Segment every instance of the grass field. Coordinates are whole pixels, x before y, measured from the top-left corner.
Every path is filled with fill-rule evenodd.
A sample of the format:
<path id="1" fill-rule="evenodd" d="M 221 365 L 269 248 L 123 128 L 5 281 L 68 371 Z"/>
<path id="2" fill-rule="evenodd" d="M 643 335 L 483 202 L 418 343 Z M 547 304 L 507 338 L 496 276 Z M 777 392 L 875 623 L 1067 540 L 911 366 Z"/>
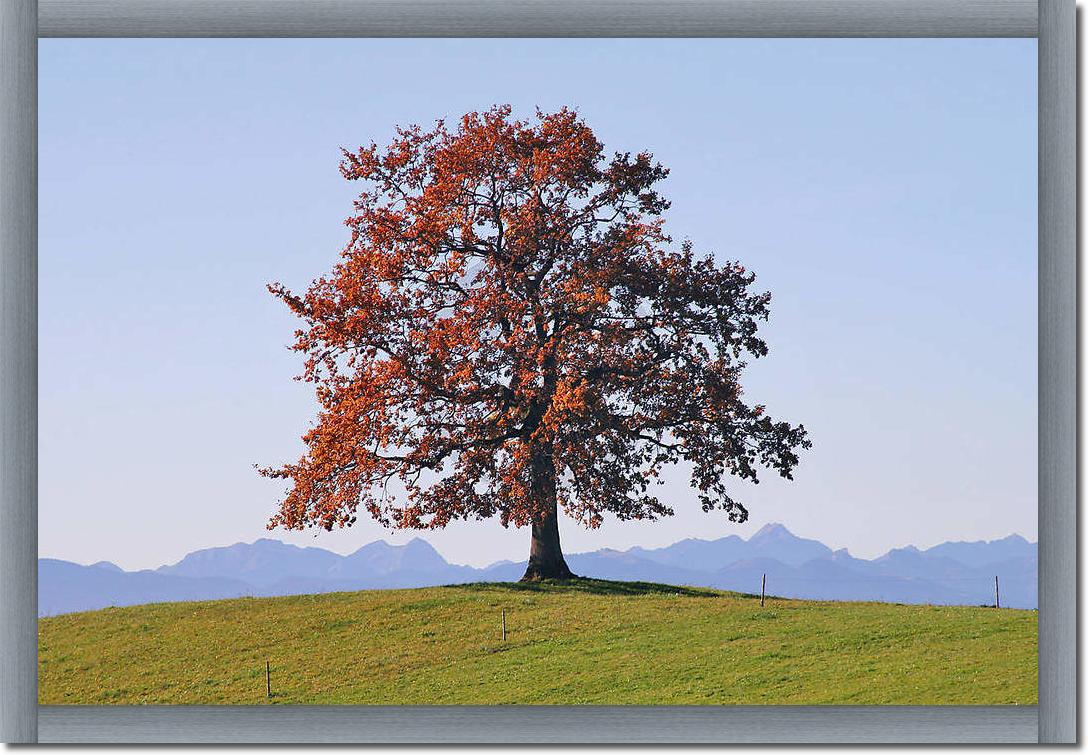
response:
<path id="1" fill-rule="evenodd" d="M 147 605 L 46 618 L 39 621 L 40 703 L 45 704 L 347 704 L 1033 704 L 1037 702 L 1037 613 L 1030 611 L 769 599 L 761 609 L 758 596 L 657 585 L 580 580 L 570 585 L 487 584 L 404 590 Z M 265 661 L 271 664 L 272 698 L 266 698 Z M 501 610 L 506 612 L 507 640 L 501 638 Z"/>

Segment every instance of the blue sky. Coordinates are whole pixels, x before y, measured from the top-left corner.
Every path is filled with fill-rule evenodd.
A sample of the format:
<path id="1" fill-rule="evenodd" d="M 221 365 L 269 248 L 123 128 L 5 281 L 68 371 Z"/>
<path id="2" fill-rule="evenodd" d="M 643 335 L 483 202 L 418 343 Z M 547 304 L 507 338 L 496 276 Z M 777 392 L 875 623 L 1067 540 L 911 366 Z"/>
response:
<path id="1" fill-rule="evenodd" d="M 259 538 L 281 491 L 252 468 L 296 458 L 315 407 L 308 386 L 292 381 L 300 362 L 286 348 L 296 323 L 263 286 L 276 279 L 298 289 L 333 265 L 344 242 L 353 191 L 338 173 L 339 147 L 388 140 L 395 124 L 423 123 L 508 101 L 518 113 L 575 105 L 609 150 L 650 150 L 673 171 L 664 188 L 674 203 L 666 219 L 672 236 L 746 265 L 775 296 L 766 335 L 772 352 L 748 371 L 747 395 L 788 420 L 805 423 L 814 441 L 793 481 L 733 486 L 752 514 L 743 527 L 700 511 L 680 469 L 664 489 L 679 515 L 655 524 L 609 522 L 593 533 L 562 522 L 565 550 L 664 545 L 681 538 L 748 534 L 771 520 L 866 558 L 905 544 L 1036 534 L 1036 41 L 1030 40 L 47 40 L 40 41 L 40 555 L 86 562 L 108 558 L 129 569 L 156 566 L 197 548 Z M 451 561 L 476 564 L 526 556 L 529 533 L 488 521 L 424 534 Z M 362 522 L 351 530 L 273 536 L 346 552 L 381 536 L 399 543 L 413 536 Z"/>

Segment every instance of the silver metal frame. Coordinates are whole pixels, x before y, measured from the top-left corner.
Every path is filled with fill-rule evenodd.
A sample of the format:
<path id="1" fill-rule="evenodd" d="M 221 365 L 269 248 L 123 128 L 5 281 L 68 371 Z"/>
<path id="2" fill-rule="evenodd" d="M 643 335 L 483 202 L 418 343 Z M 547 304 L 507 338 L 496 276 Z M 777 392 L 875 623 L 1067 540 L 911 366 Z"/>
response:
<path id="1" fill-rule="evenodd" d="M 1075 5 L 1069 0 L 547 0 L 0 0 L 0 739 L 7 742 L 1015 742 L 1071 743 L 1077 741 L 1077 527 Z M 1039 705 L 1023 707 L 373 707 L 37 706 L 37 130 L 37 38 L 54 36 L 226 37 L 509 36 L 616 36 L 1039 37 Z"/>

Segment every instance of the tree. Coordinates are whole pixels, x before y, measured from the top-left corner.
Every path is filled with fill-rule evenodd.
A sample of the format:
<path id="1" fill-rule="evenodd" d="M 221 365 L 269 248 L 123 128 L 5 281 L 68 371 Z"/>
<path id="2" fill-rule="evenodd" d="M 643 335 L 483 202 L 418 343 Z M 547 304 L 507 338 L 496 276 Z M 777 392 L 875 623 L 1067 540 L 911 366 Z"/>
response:
<path id="1" fill-rule="evenodd" d="M 726 491 L 726 473 L 755 482 L 761 465 L 790 479 L 801 448 L 810 447 L 804 427 L 770 419 L 763 406 L 745 404 L 739 380 L 747 359 L 768 353 L 756 325 L 768 316 L 769 293 L 752 292 L 754 276 L 737 263 L 696 255 L 689 241 L 676 247 L 665 233 L 662 215 L 669 205 L 655 187 L 669 173 L 647 153 L 606 155 L 591 129 L 570 109 L 518 121 L 507 106 L 465 115 L 455 127 L 403 128 L 384 150 L 374 144 L 343 154 L 342 175 L 365 186 L 347 223 L 352 235 L 335 269 L 298 296 L 277 283 L 268 288 L 304 321 L 292 348 L 306 356 L 302 379 L 313 382 L 321 408 L 316 425 L 303 436 L 307 449 L 299 462 L 261 472 L 292 483 L 268 527 L 351 526 L 360 506 L 383 525 L 396 528 L 440 528 L 457 519 L 499 517 L 503 526 L 532 527 L 526 579 L 571 577 L 560 547 L 558 507 L 588 528 L 598 528 L 607 512 L 621 520 L 654 519 L 674 513 L 650 488 L 665 466 L 687 461 L 703 511 L 720 510 L 739 523 L 748 511 Z"/>

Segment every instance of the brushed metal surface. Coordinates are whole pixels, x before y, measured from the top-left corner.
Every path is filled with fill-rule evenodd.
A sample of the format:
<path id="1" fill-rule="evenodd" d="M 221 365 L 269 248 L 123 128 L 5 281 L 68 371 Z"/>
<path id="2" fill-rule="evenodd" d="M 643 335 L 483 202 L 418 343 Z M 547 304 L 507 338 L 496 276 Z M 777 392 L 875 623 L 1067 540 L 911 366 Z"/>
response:
<path id="1" fill-rule="evenodd" d="M 1076 130 L 1075 7 L 1073 0 L 1040 0 L 1039 71 L 1039 323 L 1038 426 L 1039 522 L 1039 742 L 1067 743 L 1076 742 L 1077 672 L 1077 384 Z"/>
<path id="2" fill-rule="evenodd" d="M 1033 0 L 303 0 L 39 0 L 39 34 L 44 37 L 89 36 L 341 37 L 394 36 L 437 37 L 642 37 L 787 37 L 900 36 L 919 37 L 1036 36 L 1038 6 Z"/>
<path id="3" fill-rule="evenodd" d="M 49 743 L 88 742 L 180 743 L 185 742 L 272 743 L 712 743 L 724 742 L 751 743 L 921 743 L 1036 742 L 1038 713 L 1035 707 L 940 706 L 725 706 L 721 707 L 575 706 L 149 706 L 87 707 L 43 706 L 40 710 L 40 741 Z"/>
<path id="4" fill-rule="evenodd" d="M 0 738 L 7 742 L 33 742 L 36 737 L 37 675 L 37 298 L 37 48 L 35 0 L 1 0 L 0 5 Z"/>

